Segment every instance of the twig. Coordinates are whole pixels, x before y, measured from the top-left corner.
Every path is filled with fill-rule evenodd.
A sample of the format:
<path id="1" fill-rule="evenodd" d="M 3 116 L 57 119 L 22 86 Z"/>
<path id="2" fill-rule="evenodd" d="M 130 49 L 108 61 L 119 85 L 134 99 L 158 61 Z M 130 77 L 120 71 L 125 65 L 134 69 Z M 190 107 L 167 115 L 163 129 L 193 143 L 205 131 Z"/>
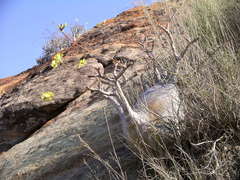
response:
<path id="1" fill-rule="evenodd" d="M 209 143 L 213 143 L 215 141 L 203 141 L 205 142 L 196 143 L 198 144 L 192 143 L 190 141 L 190 144 L 194 146 L 198 146 Z"/>
<path id="2" fill-rule="evenodd" d="M 106 115 L 106 111 L 104 110 L 105 119 L 106 119 L 107 128 L 109 135 L 110 141 L 112 146 L 113 152 L 115 159 L 116 162 L 120 170 L 122 177 L 125 177 L 125 175 L 121 165 L 120 160 L 116 152 L 116 151 L 113 141 L 110 129 L 108 122 L 107 116 Z"/>
<path id="3" fill-rule="evenodd" d="M 160 29 L 162 29 L 167 35 L 170 41 L 170 43 L 171 49 L 175 58 L 177 62 L 181 60 L 181 58 L 179 54 L 176 49 L 175 43 L 171 33 L 170 32 L 170 31 L 161 25 L 159 24 Z"/>
<path id="4" fill-rule="evenodd" d="M 93 91 L 98 92 L 107 97 L 111 96 L 115 96 L 115 94 L 110 92 L 105 91 L 101 89 L 98 89 L 87 87 L 87 89 Z"/>
<path id="5" fill-rule="evenodd" d="M 215 171 L 219 166 L 219 164 L 216 152 L 216 146 L 218 142 L 224 138 L 224 136 L 221 136 L 221 137 L 214 141 L 206 141 L 198 143 L 197 144 L 191 143 L 191 145 L 196 146 L 200 146 L 204 144 L 211 143 L 213 143 L 211 150 L 206 154 L 206 156 L 210 155 L 210 158 L 208 164 L 203 168 L 207 169 L 210 165 L 214 157 L 216 164 L 216 166 Z"/>
<path id="6" fill-rule="evenodd" d="M 199 40 L 198 36 L 197 38 L 196 38 L 188 43 L 184 50 L 181 52 L 180 57 L 181 59 L 184 58 L 185 55 L 187 51 L 190 47 L 190 46 Z"/>

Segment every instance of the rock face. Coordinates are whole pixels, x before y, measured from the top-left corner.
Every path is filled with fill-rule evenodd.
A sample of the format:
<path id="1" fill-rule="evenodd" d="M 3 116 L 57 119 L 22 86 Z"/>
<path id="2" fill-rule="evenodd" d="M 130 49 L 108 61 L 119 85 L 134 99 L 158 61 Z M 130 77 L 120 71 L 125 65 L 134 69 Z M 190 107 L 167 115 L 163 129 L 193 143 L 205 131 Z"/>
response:
<path id="1" fill-rule="evenodd" d="M 34 78 L 25 83 L 12 93 L 7 94 L 1 98 L 1 104 L 0 117 L 1 121 L 0 130 L 0 143 L 1 141 L 0 150 L 2 151 L 9 147 L 10 147 L 21 141 L 31 134 L 49 120 L 50 120 L 66 109 L 66 106 L 84 92 L 88 86 L 90 86 L 94 83 L 94 79 L 89 79 L 88 76 L 97 74 L 95 67 L 99 68 L 103 70 L 103 66 L 95 61 L 91 62 L 89 61 L 88 65 L 80 69 L 74 67 L 74 63 L 71 58 L 69 61 L 65 60 L 64 66 L 61 66 L 44 74 Z M 50 90 L 56 94 L 54 101 L 45 102 L 40 97 L 42 92 L 45 92 Z"/>
<path id="2" fill-rule="evenodd" d="M 102 179 L 109 179 L 111 178 L 106 169 L 101 163 L 92 157 L 93 153 L 90 149 L 86 147 L 86 143 L 98 154 L 103 158 L 112 159 L 108 157 L 112 151 L 112 145 L 110 140 L 106 122 L 108 122 L 115 147 L 123 167 L 127 174 L 129 179 L 137 179 L 137 173 L 134 165 L 135 157 L 125 148 L 122 142 L 121 133 L 118 114 L 115 109 L 108 101 L 104 100 L 96 94 L 91 93 L 87 87 L 92 87 L 96 85 L 96 78 L 89 77 L 96 75 L 98 69 L 103 73 L 111 73 L 113 69 L 113 57 L 118 58 L 132 59 L 136 61 L 135 65 L 127 71 L 128 76 L 134 73 L 140 74 L 144 72 L 146 67 L 143 60 L 146 54 L 139 46 L 137 42 L 145 37 L 149 40 L 154 40 L 154 34 L 151 30 L 151 26 L 144 13 L 144 7 L 137 7 L 124 12 L 120 14 L 116 17 L 99 24 L 84 34 L 75 42 L 71 48 L 61 51 L 64 55 L 63 64 L 53 70 L 50 66 L 50 61 L 32 68 L 16 76 L 0 80 L 0 130 L 0 179 L 16 180 L 17 179 L 31 180 L 44 179 L 64 179 L 93 179 L 94 175 Z M 155 4 L 145 9 L 151 9 L 157 22 L 163 25 L 168 24 L 168 17 L 160 4 Z M 45 102 L 40 99 L 41 93 L 51 90 L 55 95 L 54 100 Z M 77 69 L 78 61 L 84 57 L 87 61 L 87 65 Z"/>

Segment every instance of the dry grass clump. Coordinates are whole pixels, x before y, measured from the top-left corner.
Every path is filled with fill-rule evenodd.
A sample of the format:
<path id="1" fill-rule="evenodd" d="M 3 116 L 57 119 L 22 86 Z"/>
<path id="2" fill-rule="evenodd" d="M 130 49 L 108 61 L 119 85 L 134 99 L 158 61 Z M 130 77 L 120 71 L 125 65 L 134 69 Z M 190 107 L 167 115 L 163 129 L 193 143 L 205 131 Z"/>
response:
<path id="1" fill-rule="evenodd" d="M 179 24 L 173 30 L 174 41 L 178 49 L 183 49 L 190 39 L 200 38 L 187 53 L 184 61 L 179 64 L 179 70 L 176 75 L 178 80 L 178 85 L 184 99 L 186 115 L 184 120 L 187 128 L 182 131 L 180 136 L 172 136 L 170 145 L 167 140 L 161 140 L 161 134 L 156 139 L 160 149 L 165 152 L 160 155 L 156 155 L 156 151 L 152 152 L 146 151 L 146 148 L 138 147 L 138 157 L 144 157 L 143 170 L 143 176 L 148 179 L 234 179 L 240 179 L 240 173 L 239 169 L 240 163 L 239 142 L 240 132 L 239 126 L 240 114 L 240 75 L 239 71 L 240 67 L 239 54 L 239 28 L 240 22 L 238 16 L 240 8 L 240 2 L 236 0 L 231 0 L 227 1 L 223 0 L 191 0 L 185 2 L 183 6 L 178 11 L 173 23 Z M 172 62 L 171 58 L 158 58 L 158 64 L 166 70 L 171 72 Z"/>

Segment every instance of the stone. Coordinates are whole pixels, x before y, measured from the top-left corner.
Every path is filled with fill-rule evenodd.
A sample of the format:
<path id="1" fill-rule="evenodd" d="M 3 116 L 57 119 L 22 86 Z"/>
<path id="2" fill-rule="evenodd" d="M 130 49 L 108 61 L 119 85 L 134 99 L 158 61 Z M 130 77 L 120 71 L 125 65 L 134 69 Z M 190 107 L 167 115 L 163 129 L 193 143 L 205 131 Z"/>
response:
<path id="1" fill-rule="evenodd" d="M 140 48 L 138 41 L 144 36 L 152 40 L 155 37 L 150 24 L 145 16 L 143 7 L 137 7 L 126 11 L 111 19 L 104 21 L 85 33 L 69 48 L 61 51 L 64 55 L 62 64 L 53 70 L 50 65 L 51 61 L 47 61 L 12 77 L 0 79 L 0 179 L 14 180 L 18 179 L 31 180 L 43 179 L 47 180 L 84 179 L 93 179 L 93 176 L 97 176 L 101 179 L 111 179 L 108 171 L 102 163 L 91 157 L 93 156 L 90 147 L 102 158 L 110 161 L 113 166 L 118 168 L 112 159 L 111 154 L 114 146 L 122 164 L 122 168 L 130 179 L 137 179 L 137 174 L 136 157 L 124 146 L 118 114 L 115 108 L 105 100 L 97 94 L 91 92 L 88 88 L 97 86 L 97 79 L 90 77 L 97 75 L 99 70 L 102 73 L 111 74 L 113 70 L 113 58 L 116 57 L 135 60 L 135 65 L 126 71 L 126 77 L 130 77 L 135 74 L 138 77 L 146 71 L 148 67 L 144 60 L 147 56 L 143 49 Z M 156 21 L 165 26 L 168 22 L 168 15 L 164 13 L 163 8 L 160 8 L 155 4 L 152 8 L 157 15 Z M 43 101 L 40 97 L 42 93 L 48 91 L 52 91 L 55 95 L 53 101 Z M 88 63 L 84 67 L 77 68 L 78 61 L 85 58 Z M 94 175 L 92 174 L 91 168 L 94 168 Z M 112 144 L 109 135 L 109 133 L 112 137 Z M 107 124 L 109 125 L 110 132 L 108 131 Z M 87 142 L 89 147 L 85 147 Z"/>

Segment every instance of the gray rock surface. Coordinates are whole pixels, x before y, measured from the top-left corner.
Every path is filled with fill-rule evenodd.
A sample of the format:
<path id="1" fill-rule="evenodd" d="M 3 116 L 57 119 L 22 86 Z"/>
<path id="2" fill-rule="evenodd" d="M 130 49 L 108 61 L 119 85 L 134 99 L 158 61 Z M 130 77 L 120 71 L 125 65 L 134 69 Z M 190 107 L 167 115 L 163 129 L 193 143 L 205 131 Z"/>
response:
<path id="1" fill-rule="evenodd" d="M 126 75 L 128 77 L 135 73 L 139 75 L 143 73 L 147 67 L 143 59 L 146 58 L 146 53 L 141 49 L 136 41 L 141 40 L 143 36 L 154 39 L 154 34 L 145 16 L 142 8 L 133 8 L 117 16 L 98 25 L 81 36 L 79 40 L 74 43 L 71 48 L 61 51 L 64 55 L 63 62 L 59 67 L 52 69 L 48 62 L 35 67 L 12 78 L 0 80 L 0 90 L 7 90 L 7 93 L 0 95 L 0 180 L 36 180 L 40 179 L 53 180 L 62 180 L 71 179 L 75 180 L 84 179 L 93 179 L 91 172 L 101 179 L 111 179 L 109 173 L 100 161 L 93 158 L 90 151 L 81 140 L 83 140 L 98 154 L 103 158 L 113 162 L 113 166 L 116 166 L 112 159 L 112 145 L 110 140 L 106 122 L 108 122 L 112 136 L 114 145 L 121 162 L 123 170 L 127 173 L 129 179 L 137 179 L 136 158 L 124 147 L 118 115 L 115 108 L 107 101 L 102 99 L 98 94 L 91 93 L 87 88 L 97 85 L 96 78 L 89 77 L 97 74 L 96 68 L 99 68 L 101 72 L 111 74 L 113 70 L 113 57 L 128 58 L 136 61 L 135 66 L 129 69 Z M 153 6 L 154 13 L 159 14 L 157 22 L 166 24 L 168 19 L 157 6 Z M 52 101 L 42 101 L 40 97 L 42 92 L 51 91 L 56 95 Z M 76 66 L 81 58 L 87 59 L 87 65 L 78 69 Z M 21 76 L 17 84 L 12 82 L 20 76 Z M 94 172 L 90 171 L 94 168 Z M 87 162 L 88 166 L 84 163 Z"/>

